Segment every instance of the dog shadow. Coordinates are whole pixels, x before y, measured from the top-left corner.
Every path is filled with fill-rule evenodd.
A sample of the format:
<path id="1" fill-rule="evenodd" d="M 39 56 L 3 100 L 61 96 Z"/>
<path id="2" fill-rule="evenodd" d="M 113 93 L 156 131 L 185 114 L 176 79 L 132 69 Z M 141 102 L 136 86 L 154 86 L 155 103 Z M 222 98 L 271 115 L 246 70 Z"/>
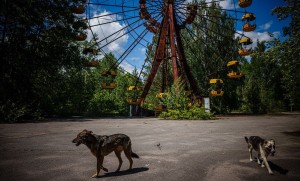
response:
<path id="1" fill-rule="evenodd" d="M 122 176 L 127 175 L 135 174 L 141 172 L 147 171 L 150 169 L 146 167 L 140 167 L 138 168 L 132 168 L 131 170 L 127 170 L 116 172 L 103 173 L 105 174 L 99 177 L 99 178 L 114 177 Z"/>
<path id="2" fill-rule="evenodd" d="M 270 161 L 268 161 L 270 168 L 274 171 L 276 171 L 283 175 L 286 175 L 289 171 L 281 167 Z"/>
<path id="3" fill-rule="evenodd" d="M 270 167 L 272 171 L 275 171 L 283 175 L 285 175 L 290 171 L 288 170 L 287 170 L 272 162 L 273 161 L 268 161 Z M 256 163 L 257 161 L 257 156 L 255 161 Z"/>

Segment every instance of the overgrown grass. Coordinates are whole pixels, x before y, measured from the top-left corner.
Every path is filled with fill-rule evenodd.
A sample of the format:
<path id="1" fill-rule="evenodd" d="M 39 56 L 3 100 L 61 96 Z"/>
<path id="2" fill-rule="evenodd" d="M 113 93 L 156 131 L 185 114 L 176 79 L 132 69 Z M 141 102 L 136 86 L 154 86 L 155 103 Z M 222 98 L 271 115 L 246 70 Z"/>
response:
<path id="1" fill-rule="evenodd" d="M 209 120 L 215 117 L 214 116 L 212 113 L 206 112 L 205 113 L 205 109 L 202 107 L 193 107 L 189 109 L 177 110 L 179 109 L 173 110 L 168 110 L 164 112 L 162 112 L 159 116 L 159 118 L 170 120 Z"/>
<path id="2" fill-rule="evenodd" d="M 190 108 L 190 97 L 189 99 L 184 88 L 184 84 L 182 82 L 180 78 L 178 81 L 173 84 L 171 88 L 164 97 L 161 98 L 161 103 L 167 107 L 166 111 L 163 111 L 159 116 L 159 118 L 171 120 L 206 120 L 211 119 L 214 117 L 212 113 L 206 112 L 205 113 L 205 108 L 197 103 L 194 103 Z"/>

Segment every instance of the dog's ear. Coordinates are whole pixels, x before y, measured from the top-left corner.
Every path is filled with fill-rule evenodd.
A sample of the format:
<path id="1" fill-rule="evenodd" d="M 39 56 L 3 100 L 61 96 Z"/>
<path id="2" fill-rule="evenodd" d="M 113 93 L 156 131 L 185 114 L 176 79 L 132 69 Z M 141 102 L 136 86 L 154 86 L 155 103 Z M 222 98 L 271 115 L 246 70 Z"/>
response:
<path id="1" fill-rule="evenodd" d="M 94 132 L 90 131 L 87 131 L 88 134 L 92 134 Z"/>
<path id="2" fill-rule="evenodd" d="M 273 139 L 269 140 L 275 145 L 275 140 Z"/>

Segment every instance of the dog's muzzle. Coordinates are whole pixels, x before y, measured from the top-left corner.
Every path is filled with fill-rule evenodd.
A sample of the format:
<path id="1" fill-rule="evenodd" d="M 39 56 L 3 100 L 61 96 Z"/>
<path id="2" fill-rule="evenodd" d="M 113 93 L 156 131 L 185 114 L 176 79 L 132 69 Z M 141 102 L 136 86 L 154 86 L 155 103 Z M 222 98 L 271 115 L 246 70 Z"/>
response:
<path id="1" fill-rule="evenodd" d="M 272 152 L 272 150 L 270 154 L 271 156 L 275 156 L 275 151 Z"/>
<path id="2" fill-rule="evenodd" d="M 76 138 L 71 142 L 73 143 L 77 143 L 74 145 L 78 146 L 83 142 L 81 140 L 77 140 Z"/>
<path id="3" fill-rule="evenodd" d="M 271 149 L 270 155 L 273 156 L 274 156 L 276 151 L 273 149 Z"/>

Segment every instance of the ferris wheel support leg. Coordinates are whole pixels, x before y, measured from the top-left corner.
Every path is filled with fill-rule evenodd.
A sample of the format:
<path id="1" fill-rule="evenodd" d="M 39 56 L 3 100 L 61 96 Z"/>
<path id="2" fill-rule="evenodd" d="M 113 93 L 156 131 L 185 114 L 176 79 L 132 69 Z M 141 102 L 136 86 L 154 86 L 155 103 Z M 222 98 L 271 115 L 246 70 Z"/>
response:
<path id="1" fill-rule="evenodd" d="M 175 28 L 176 32 L 176 37 L 178 52 L 179 62 L 180 60 L 181 65 L 183 68 L 188 80 L 193 91 L 195 95 L 200 95 L 200 93 L 196 82 L 195 79 L 192 74 L 189 66 L 186 60 L 186 58 L 184 53 L 182 41 L 180 36 L 180 32 L 179 28 Z"/>
<path id="2" fill-rule="evenodd" d="M 172 67 L 174 82 L 178 82 L 177 81 L 179 77 L 177 61 L 176 49 L 175 42 L 175 24 L 174 17 L 173 4 L 169 4 L 169 8 L 170 26 L 170 41 L 171 51 Z"/>
<path id="3" fill-rule="evenodd" d="M 168 15 L 164 15 L 166 16 L 163 19 L 162 27 L 160 32 L 159 39 L 157 46 L 157 48 L 155 54 L 154 59 L 151 70 L 144 88 L 141 97 L 141 106 L 145 105 L 144 104 L 145 99 L 152 84 L 159 67 L 161 62 L 164 58 L 165 55 L 166 39 L 168 31 L 168 17 L 166 17 Z"/>

